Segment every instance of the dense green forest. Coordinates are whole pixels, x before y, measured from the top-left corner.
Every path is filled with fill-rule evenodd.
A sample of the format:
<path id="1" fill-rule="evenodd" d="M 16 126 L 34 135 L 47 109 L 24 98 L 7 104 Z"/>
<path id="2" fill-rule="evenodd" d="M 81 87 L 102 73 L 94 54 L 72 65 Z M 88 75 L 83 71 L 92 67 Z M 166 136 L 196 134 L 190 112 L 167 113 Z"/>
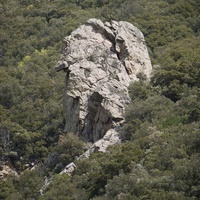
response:
<path id="1" fill-rule="evenodd" d="M 200 199 L 200 0 L 194 0 L 35 0 L 0 0 L 0 41 L 1 45 L 0 56 L 0 162 L 6 162 L 21 175 L 16 177 L 11 175 L 0 181 L 0 199 L 11 200 L 91 200 L 148 200 L 193 200 Z M 153 66 L 153 73 L 150 83 L 142 80 L 131 85 L 129 89 L 132 100 L 125 113 L 126 123 L 123 130 L 124 143 L 110 147 L 106 153 L 93 153 L 89 159 L 76 162 L 77 168 L 71 176 L 58 174 L 65 166 L 86 150 L 86 145 L 71 133 L 66 135 L 62 132 L 64 127 L 63 110 L 64 74 L 55 72 L 54 67 L 60 56 L 62 49 L 62 40 L 81 24 L 93 17 L 106 21 L 113 20 L 122 20 L 130 22 L 141 30 L 144 34 Z M 51 177 L 53 173 L 52 181 L 41 196 L 38 192 L 44 183 L 45 177 Z M 48 156 L 54 157 L 53 162 L 49 162 Z M 35 170 L 25 170 L 35 165 Z"/>

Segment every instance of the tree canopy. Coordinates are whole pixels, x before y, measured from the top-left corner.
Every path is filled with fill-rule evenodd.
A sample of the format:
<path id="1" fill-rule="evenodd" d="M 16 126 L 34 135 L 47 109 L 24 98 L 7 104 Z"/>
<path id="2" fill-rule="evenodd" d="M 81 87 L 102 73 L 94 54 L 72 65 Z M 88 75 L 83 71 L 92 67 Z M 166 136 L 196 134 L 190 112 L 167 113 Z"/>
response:
<path id="1" fill-rule="evenodd" d="M 194 0 L 58 0 L 12 0 L 6 1 L 0 0 L 0 41 L 1 45 L 0 56 L 0 161 L 8 162 L 10 166 L 22 174 L 18 177 L 12 175 L 0 182 L 0 199 L 35 199 L 42 200 L 67 199 L 71 200 L 80 199 L 84 200 L 117 199 L 125 200 L 130 199 L 173 199 L 194 200 L 200 198 L 200 68 L 200 0 Z M 54 67 L 60 55 L 62 48 L 62 39 L 87 20 L 94 17 L 106 21 L 113 20 L 130 22 L 141 30 L 144 34 L 153 66 L 153 73 L 150 83 L 143 80 L 136 82 L 129 87 L 131 102 L 127 108 L 125 115 L 126 123 L 123 129 L 123 143 L 112 147 L 105 153 L 93 153 L 89 159 L 77 162 L 77 168 L 71 176 L 58 174 L 65 165 L 72 161 L 84 151 L 87 146 L 81 140 L 72 134 L 65 135 L 62 131 L 64 127 L 63 111 L 64 75 L 55 73 Z M 46 177 L 50 177 L 54 174 L 49 185 L 42 196 L 38 193 Z M 35 170 L 30 171 L 33 162 L 37 166 Z"/>

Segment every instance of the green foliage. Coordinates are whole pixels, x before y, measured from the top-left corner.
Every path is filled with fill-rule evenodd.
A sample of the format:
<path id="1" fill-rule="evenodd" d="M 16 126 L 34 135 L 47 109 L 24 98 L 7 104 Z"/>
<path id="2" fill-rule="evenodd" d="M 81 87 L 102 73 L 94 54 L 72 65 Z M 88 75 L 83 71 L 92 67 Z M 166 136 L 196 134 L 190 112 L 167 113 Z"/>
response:
<path id="1" fill-rule="evenodd" d="M 137 145 L 130 143 L 125 143 L 124 145 L 118 146 L 113 147 L 109 149 L 109 152 L 105 155 L 100 153 L 96 154 L 93 154 L 89 159 L 81 161 L 78 162 L 78 165 L 74 175 L 74 181 L 79 184 L 79 187 L 84 188 L 85 188 L 89 195 L 89 198 L 93 198 L 94 196 L 102 194 L 105 190 L 105 184 L 106 186 L 108 180 L 117 175 L 122 171 L 126 172 L 126 173 L 130 172 L 132 164 L 132 162 L 137 162 L 142 155 L 143 155 L 143 150 L 139 149 Z"/>
<path id="2" fill-rule="evenodd" d="M 2 181 L 0 184 L 0 195 L 1 199 L 10 200 L 8 199 L 12 200 L 17 199 L 15 200 L 25 199 L 29 200 L 38 198 L 38 192 L 42 185 L 43 179 L 39 174 L 37 171 L 26 171 L 19 177 L 13 177 L 13 179 L 9 178 L 5 181 Z"/>
<path id="3" fill-rule="evenodd" d="M 147 97 L 151 94 L 147 93 L 150 91 L 150 86 L 146 84 L 142 81 L 137 81 L 139 82 L 132 83 L 129 87 L 129 94 L 132 100 L 139 99 L 139 100 L 143 100 L 147 99 Z"/>
<path id="4" fill-rule="evenodd" d="M 133 165 L 132 168 L 133 166 L 131 173 L 127 175 L 128 174 L 121 173 L 117 176 L 114 176 L 112 180 L 110 180 L 106 186 L 106 198 L 104 199 L 119 199 L 117 198 L 124 199 L 138 199 L 137 197 L 144 193 L 148 191 L 147 187 L 144 187 L 146 184 L 147 175 L 145 171 L 145 170 L 142 169 L 140 165 Z"/>
<path id="5" fill-rule="evenodd" d="M 81 1 L 69 0 L 47 0 L 43 1 L 29 0 L 12 0 L 8 1 L 1 1 L 0 6 L 1 15 L 0 20 L 1 25 L 0 38 L 1 47 L 0 70 L 0 160 L 9 162 L 11 166 L 21 172 L 33 163 L 40 165 L 38 170 L 25 171 L 18 177 L 9 177 L 5 180 L 0 182 L 0 199 L 78 199 L 85 200 L 92 199 L 96 200 L 103 199 L 161 199 L 194 200 L 200 198 L 200 176 L 199 171 L 200 121 L 200 45 L 199 34 L 200 20 L 199 16 L 200 10 L 199 0 L 97 0 L 85 0 Z M 54 67 L 60 55 L 61 43 L 62 39 L 86 20 L 93 17 L 99 18 L 104 21 L 111 20 L 123 20 L 128 21 L 138 27 L 144 34 L 153 65 L 153 75 L 151 80 L 148 84 L 144 78 L 130 86 L 129 91 L 132 100 L 125 113 L 126 123 L 122 134 L 124 143 L 111 147 L 108 152 L 93 154 L 89 159 L 76 161 L 77 167 L 71 177 L 64 175 L 55 175 L 41 197 L 38 192 L 43 184 L 44 176 L 52 173 L 58 173 L 85 150 L 84 144 L 75 136 L 71 134 L 62 134 L 64 123 L 62 107 L 63 84 L 64 75 L 55 73 Z"/>
<path id="6" fill-rule="evenodd" d="M 158 68 L 156 69 L 152 78 L 153 83 L 155 86 L 160 85 L 163 89 L 162 93 L 167 97 L 175 101 L 180 100 L 181 96 L 184 91 L 185 84 L 190 87 L 195 86 L 199 87 L 200 81 L 199 83 L 200 77 L 200 69 L 199 65 L 200 61 L 199 40 L 198 38 L 190 38 L 173 43 L 167 48 L 159 53 L 158 57 L 158 61 L 162 64 L 162 69 Z"/>
<path id="7" fill-rule="evenodd" d="M 81 188 L 78 188 L 76 183 L 72 182 L 71 178 L 64 174 L 62 175 L 55 175 L 46 192 L 45 195 L 39 197 L 39 200 L 57 200 L 57 199 L 61 200 L 70 199 L 68 200 L 81 199 L 89 199 L 85 190 Z"/>
<path id="8" fill-rule="evenodd" d="M 13 181 L 10 177 L 9 179 L 8 179 L 5 181 L 1 181 L 0 184 L 0 199 L 11 200 L 20 200 L 22 196 L 19 194 L 14 186 Z"/>
<path id="9" fill-rule="evenodd" d="M 19 178 L 20 179 L 15 180 L 14 184 L 16 188 L 21 195 L 21 198 L 24 199 L 30 199 L 37 198 L 38 196 L 38 192 L 42 185 L 43 179 L 37 172 L 33 171 L 26 171 L 28 172 L 24 172 Z"/>
<path id="10" fill-rule="evenodd" d="M 54 145 L 56 146 L 51 149 L 51 154 L 54 155 L 56 155 L 57 159 L 58 160 L 54 163 L 56 164 L 46 164 L 47 166 L 48 167 L 53 168 L 56 173 L 60 172 L 65 166 L 71 162 L 73 162 L 75 158 L 81 155 L 86 150 L 84 144 L 78 137 L 71 133 L 67 133 L 66 135 L 60 135 L 58 139 L 58 142 Z M 49 161 L 45 162 L 47 163 Z"/>

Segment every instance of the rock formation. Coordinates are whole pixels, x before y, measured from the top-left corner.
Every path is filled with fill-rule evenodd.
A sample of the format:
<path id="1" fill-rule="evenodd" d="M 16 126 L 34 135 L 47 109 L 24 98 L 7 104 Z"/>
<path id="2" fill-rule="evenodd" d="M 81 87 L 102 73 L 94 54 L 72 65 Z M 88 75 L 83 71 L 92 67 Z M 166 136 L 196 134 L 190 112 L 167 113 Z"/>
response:
<path id="1" fill-rule="evenodd" d="M 0 160 L 0 181 L 5 179 L 7 176 L 11 175 L 18 176 L 18 173 L 10 167 L 8 163 L 2 162 Z"/>
<path id="2" fill-rule="evenodd" d="M 103 22 L 97 19 L 91 19 L 74 31 L 69 36 L 64 39 L 65 46 L 60 60 L 57 64 L 56 69 L 58 71 L 62 70 L 66 72 L 66 90 L 64 100 L 64 107 L 66 118 L 65 132 L 72 132 L 84 139 L 91 142 L 96 142 L 97 146 L 103 151 L 102 146 L 107 146 L 106 141 L 111 137 L 113 141 L 118 142 L 119 138 L 113 139 L 120 127 L 124 121 L 123 117 L 125 106 L 129 103 L 130 99 L 128 92 L 128 87 L 131 82 L 138 80 L 139 74 L 145 74 L 149 80 L 152 68 L 147 49 L 145 45 L 143 34 L 138 29 L 128 22 L 120 21 Z M 104 145 L 99 141 L 97 141 L 102 138 L 106 138 Z"/>

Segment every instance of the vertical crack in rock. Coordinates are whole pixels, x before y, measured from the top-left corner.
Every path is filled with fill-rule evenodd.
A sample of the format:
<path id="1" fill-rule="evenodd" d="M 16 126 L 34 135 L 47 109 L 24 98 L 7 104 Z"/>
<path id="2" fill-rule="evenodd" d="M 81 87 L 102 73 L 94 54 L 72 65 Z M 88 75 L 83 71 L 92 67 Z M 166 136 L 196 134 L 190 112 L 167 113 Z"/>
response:
<path id="1" fill-rule="evenodd" d="M 64 107 L 66 119 L 65 132 L 73 132 L 85 140 L 93 142 L 98 142 L 99 148 L 102 152 L 108 145 L 108 139 L 113 141 L 109 143 L 114 143 L 118 141 L 117 137 L 117 133 L 124 121 L 124 114 L 125 106 L 131 101 L 128 92 L 128 87 L 130 83 L 138 80 L 137 74 L 142 73 L 146 75 L 149 80 L 152 68 L 147 49 L 145 45 L 144 37 L 140 30 L 135 27 L 131 24 L 127 22 L 119 21 L 103 22 L 97 19 L 89 19 L 85 24 L 80 26 L 63 40 L 66 46 L 56 67 L 57 72 L 62 70 L 67 73 L 66 78 L 66 88 L 64 102 Z M 103 138 L 104 143 L 97 141 Z"/>
<path id="2" fill-rule="evenodd" d="M 64 106 L 66 115 L 66 119 L 65 132 L 70 132 L 77 133 L 75 132 L 79 131 L 79 116 L 80 106 L 79 97 L 75 98 L 68 96 L 64 102 Z"/>
<path id="3" fill-rule="evenodd" d="M 88 113 L 85 119 L 85 125 L 81 134 L 81 137 L 85 138 L 89 141 L 92 142 L 96 141 L 101 138 L 103 138 L 104 134 L 112 127 L 112 117 L 111 115 L 101 104 L 104 98 L 98 92 L 94 92 L 91 96 L 88 101 Z"/>

